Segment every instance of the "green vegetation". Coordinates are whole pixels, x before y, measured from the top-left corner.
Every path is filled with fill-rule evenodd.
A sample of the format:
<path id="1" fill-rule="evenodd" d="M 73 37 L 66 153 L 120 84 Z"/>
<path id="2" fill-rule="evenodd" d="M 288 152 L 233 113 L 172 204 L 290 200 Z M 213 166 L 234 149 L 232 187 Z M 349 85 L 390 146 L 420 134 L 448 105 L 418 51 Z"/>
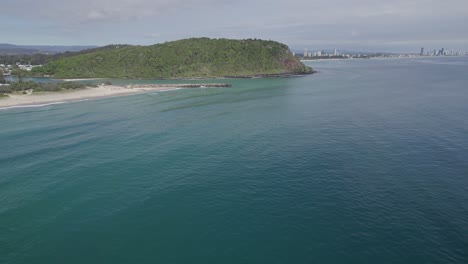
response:
<path id="1" fill-rule="evenodd" d="M 295 57 L 286 45 L 274 41 L 256 40 L 252 39 L 244 40 L 215 39 L 203 38 L 193 38 L 149 46 L 126 46 L 117 48 L 97 50 L 52 61 L 42 67 L 34 68 L 31 73 L 36 76 L 45 75 L 52 75 L 56 78 L 157 78 L 161 79 L 182 78 L 242 77 L 261 75 L 296 74 L 312 73 L 312 69 L 306 66 Z"/>
<path id="2" fill-rule="evenodd" d="M 0 86 L 0 94 L 6 93 L 10 93 L 14 91 L 8 86 Z"/>
<path id="3" fill-rule="evenodd" d="M 0 84 L 2 84 L 6 83 L 6 81 L 4 77 L 4 73 L 2 69 L 0 69 Z"/>
<path id="4" fill-rule="evenodd" d="M 58 88 L 65 90 L 68 90 L 81 89 L 86 87 L 86 85 L 82 83 L 78 82 L 62 82 L 57 84 Z"/>
<path id="5" fill-rule="evenodd" d="M 101 47 L 84 50 L 75 52 L 69 52 L 69 51 L 61 53 L 53 54 L 46 54 L 42 53 L 32 54 L 28 54 L 8 55 L 0 54 L 0 64 L 14 65 L 18 62 L 22 64 L 42 65 L 54 60 L 70 57 L 82 54 L 90 53 L 98 51 L 102 51 L 116 49 L 130 46 L 128 45 L 109 45 L 107 46 Z"/>
<path id="6" fill-rule="evenodd" d="M 77 82 L 71 82 L 49 83 L 40 83 L 29 81 L 25 82 L 20 82 L 12 83 L 7 86 L 0 86 L 0 94 L 6 93 L 21 92 L 25 93 L 26 90 L 32 90 L 35 92 L 51 92 L 67 90 L 71 90 L 85 88 L 87 85 Z"/>
<path id="7" fill-rule="evenodd" d="M 0 94 L 0 99 L 10 97 L 8 95 L 1 93 Z"/>

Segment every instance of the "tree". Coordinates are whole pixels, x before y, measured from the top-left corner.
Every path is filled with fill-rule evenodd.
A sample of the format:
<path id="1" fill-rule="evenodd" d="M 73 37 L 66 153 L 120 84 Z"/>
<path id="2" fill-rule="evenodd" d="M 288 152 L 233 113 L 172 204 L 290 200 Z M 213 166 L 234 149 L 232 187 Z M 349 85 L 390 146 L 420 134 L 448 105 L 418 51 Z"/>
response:
<path id="1" fill-rule="evenodd" d="M 22 74 L 22 70 L 18 68 L 16 72 L 17 78 L 18 79 L 18 83 L 22 83 L 23 81 Z"/>
<path id="2" fill-rule="evenodd" d="M 4 84 L 6 82 L 4 77 L 4 73 L 2 69 L 0 69 L 0 84 Z"/>

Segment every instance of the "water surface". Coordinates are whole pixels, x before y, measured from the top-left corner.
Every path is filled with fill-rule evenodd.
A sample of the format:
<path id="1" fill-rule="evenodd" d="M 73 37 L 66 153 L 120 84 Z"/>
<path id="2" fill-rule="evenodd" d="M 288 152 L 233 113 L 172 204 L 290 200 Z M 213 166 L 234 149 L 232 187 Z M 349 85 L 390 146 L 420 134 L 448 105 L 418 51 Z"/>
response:
<path id="1" fill-rule="evenodd" d="M 0 111 L 0 263 L 468 263 L 468 74 L 468 58 L 407 59 L 323 61 L 308 63 L 320 73 L 300 78 L 242 79 L 229 81 L 234 88 L 188 89 L 39 107 Z"/>

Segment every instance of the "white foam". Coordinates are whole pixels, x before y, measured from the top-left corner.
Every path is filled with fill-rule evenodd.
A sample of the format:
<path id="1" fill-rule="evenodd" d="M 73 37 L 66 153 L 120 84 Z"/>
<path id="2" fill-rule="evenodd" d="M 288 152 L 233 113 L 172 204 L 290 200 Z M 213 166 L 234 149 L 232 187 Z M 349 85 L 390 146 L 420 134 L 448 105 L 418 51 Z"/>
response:
<path id="1" fill-rule="evenodd" d="M 42 104 L 38 104 L 24 105 L 20 105 L 4 107 L 0 107 L 0 110 L 10 109 L 21 108 L 27 108 L 40 107 L 52 105 L 68 103 L 65 101 L 58 101 L 60 102 L 55 102 Z"/>

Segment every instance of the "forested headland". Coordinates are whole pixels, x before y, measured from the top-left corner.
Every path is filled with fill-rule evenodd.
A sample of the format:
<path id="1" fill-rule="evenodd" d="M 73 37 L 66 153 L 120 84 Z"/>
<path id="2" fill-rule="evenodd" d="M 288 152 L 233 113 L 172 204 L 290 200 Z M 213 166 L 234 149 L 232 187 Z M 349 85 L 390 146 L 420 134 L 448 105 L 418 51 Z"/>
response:
<path id="1" fill-rule="evenodd" d="M 278 42 L 254 39 L 240 40 L 224 39 L 192 38 L 148 46 L 114 45 L 96 49 L 58 56 L 54 59 L 50 59 L 44 66 L 35 68 L 31 71 L 29 75 L 40 76 L 52 76 L 56 78 L 151 78 L 160 79 L 193 78 L 242 77 L 277 75 L 300 74 L 306 74 L 314 72 L 311 68 L 306 66 L 295 57 L 286 45 Z"/>

